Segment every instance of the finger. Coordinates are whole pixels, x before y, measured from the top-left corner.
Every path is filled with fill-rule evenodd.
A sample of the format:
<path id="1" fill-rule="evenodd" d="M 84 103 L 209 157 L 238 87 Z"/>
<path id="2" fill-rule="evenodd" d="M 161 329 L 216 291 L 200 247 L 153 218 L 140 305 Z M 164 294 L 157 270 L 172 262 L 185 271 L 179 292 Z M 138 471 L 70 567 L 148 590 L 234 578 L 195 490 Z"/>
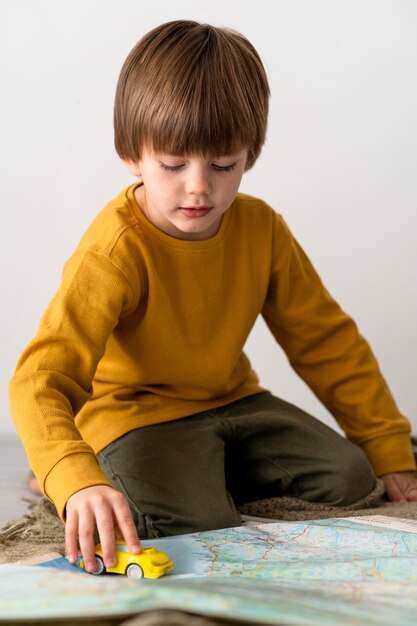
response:
<path id="1" fill-rule="evenodd" d="M 391 486 L 387 489 L 387 494 L 390 501 L 396 503 L 403 502 L 407 501 L 405 497 L 399 489 L 394 486 L 395 487 Z"/>
<path id="2" fill-rule="evenodd" d="M 65 527 L 65 537 L 66 551 L 67 557 L 70 563 L 75 564 L 78 558 L 78 515 L 75 513 L 71 514 L 67 513 L 67 517 Z"/>
<path id="3" fill-rule="evenodd" d="M 102 508 L 97 514 L 96 520 L 97 524 L 97 528 L 100 539 L 105 566 L 109 568 L 114 567 L 116 563 L 115 536 L 115 531 L 112 511 L 110 507 Z"/>
<path id="4" fill-rule="evenodd" d="M 407 500 L 408 501 L 417 501 L 417 481 L 414 480 L 412 485 L 409 486 L 405 491 L 405 496 Z"/>
<path id="5" fill-rule="evenodd" d="M 402 491 L 397 483 L 393 478 L 389 479 L 384 479 L 384 483 L 386 491 L 388 498 L 391 502 L 405 502 L 405 497 Z"/>
<path id="6" fill-rule="evenodd" d="M 122 494 L 117 494 L 119 501 L 119 503 L 115 510 L 116 523 L 119 530 L 127 545 L 130 552 L 134 554 L 138 554 L 142 552 L 142 548 L 137 531 L 136 527 L 133 520 L 131 512 L 126 500 Z"/>
<path id="7" fill-rule="evenodd" d="M 401 472 L 395 474 L 387 475 L 383 478 L 387 493 L 391 501 L 396 502 L 417 501 L 417 478 L 413 472 Z"/>
<path id="8" fill-rule="evenodd" d="M 97 567 L 95 556 L 94 532 L 95 528 L 95 518 L 92 512 L 87 508 L 83 512 L 82 516 L 80 516 L 78 527 L 79 543 L 85 566 L 85 569 L 90 572 L 96 571 Z"/>

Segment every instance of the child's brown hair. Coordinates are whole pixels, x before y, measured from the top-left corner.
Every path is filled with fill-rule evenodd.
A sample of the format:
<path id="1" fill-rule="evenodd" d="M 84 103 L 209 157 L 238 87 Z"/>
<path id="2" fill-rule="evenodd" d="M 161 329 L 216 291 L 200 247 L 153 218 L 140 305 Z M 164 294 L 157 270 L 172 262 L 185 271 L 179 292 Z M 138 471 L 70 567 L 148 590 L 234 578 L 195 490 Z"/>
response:
<path id="1" fill-rule="evenodd" d="M 123 160 L 137 162 L 141 157 L 141 151 L 144 146 L 157 152 L 179 155 L 199 154 L 210 157 L 233 154 L 242 149 L 248 149 L 246 169 L 252 167 L 258 157 L 265 139 L 268 113 L 269 87 L 264 67 L 258 54 L 250 42 L 242 35 L 232 30 L 185 20 L 178 20 L 163 24 L 146 34 L 131 51 L 123 65 L 116 90 L 114 117 L 116 151 Z"/>

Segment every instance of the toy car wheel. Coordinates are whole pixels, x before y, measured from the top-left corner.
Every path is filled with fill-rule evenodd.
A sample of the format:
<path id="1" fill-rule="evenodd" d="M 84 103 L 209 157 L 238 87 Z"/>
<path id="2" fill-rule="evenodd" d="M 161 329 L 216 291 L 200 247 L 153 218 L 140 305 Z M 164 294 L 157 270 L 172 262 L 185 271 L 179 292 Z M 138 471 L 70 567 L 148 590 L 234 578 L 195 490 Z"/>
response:
<path id="1" fill-rule="evenodd" d="M 144 573 L 142 569 L 139 565 L 133 563 L 128 566 L 126 570 L 126 576 L 129 578 L 136 579 L 140 579 L 144 577 Z"/>
<path id="2" fill-rule="evenodd" d="M 93 572 L 91 572 L 92 574 L 97 576 L 105 573 L 106 570 L 103 559 L 99 556 L 96 555 L 95 557 L 96 561 L 96 570 Z"/>

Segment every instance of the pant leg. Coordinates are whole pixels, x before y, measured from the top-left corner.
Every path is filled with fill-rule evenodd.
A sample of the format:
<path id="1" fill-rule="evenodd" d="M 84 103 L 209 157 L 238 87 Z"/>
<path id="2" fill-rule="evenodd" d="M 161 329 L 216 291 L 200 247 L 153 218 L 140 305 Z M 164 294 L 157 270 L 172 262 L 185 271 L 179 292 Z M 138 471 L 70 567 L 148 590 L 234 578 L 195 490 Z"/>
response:
<path id="1" fill-rule="evenodd" d="M 224 468 L 224 429 L 221 423 L 211 418 L 208 412 L 170 422 L 141 428 L 131 431 L 108 446 L 98 454 L 100 465 L 112 484 L 127 497 L 140 537 L 149 538 L 241 525 L 240 517 L 226 488 Z"/>
<path id="2" fill-rule="evenodd" d="M 228 424 L 228 436 L 226 442 L 226 466 L 227 486 L 237 505 L 262 498 L 287 495 L 313 502 L 322 502 L 335 505 L 349 505 L 370 493 L 375 485 L 375 475 L 365 455 L 361 449 L 318 420 L 294 406 L 267 393 L 261 393 L 244 399 L 224 407 L 218 418 Z"/>
<path id="3" fill-rule="evenodd" d="M 131 431 L 105 448 L 98 456 L 101 467 L 115 487 L 127 496 L 140 536 L 149 538 L 240 525 L 240 517 L 234 505 L 267 497 L 290 495 L 310 501 L 347 505 L 367 495 L 374 488 L 375 476 L 363 452 L 333 430 L 296 407 L 267 393 L 261 393 L 220 408 L 183 419 Z"/>

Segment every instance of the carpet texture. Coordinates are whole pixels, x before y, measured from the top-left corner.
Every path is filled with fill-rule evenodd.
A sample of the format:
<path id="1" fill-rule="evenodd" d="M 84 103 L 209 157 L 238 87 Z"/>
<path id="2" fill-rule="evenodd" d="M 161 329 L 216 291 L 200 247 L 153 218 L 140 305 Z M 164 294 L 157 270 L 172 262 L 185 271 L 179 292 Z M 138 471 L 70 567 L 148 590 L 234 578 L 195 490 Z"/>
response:
<path id="1" fill-rule="evenodd" d="M 382 480 L 378 479 L 374 490 L 362 499 L 349 506 L 335 506 L 319 503 L 313 503 L 290 497 L 283 497 L 269 498 L 249 503 L 238 508 L 243 515 L 255 516 L 273 519 L 290 521 L 344 517 L 370 515 L 383 515 L 413 519 L 417 519 L 417 502 L 392 503 L 384 499 L 384 486 Z"/>

